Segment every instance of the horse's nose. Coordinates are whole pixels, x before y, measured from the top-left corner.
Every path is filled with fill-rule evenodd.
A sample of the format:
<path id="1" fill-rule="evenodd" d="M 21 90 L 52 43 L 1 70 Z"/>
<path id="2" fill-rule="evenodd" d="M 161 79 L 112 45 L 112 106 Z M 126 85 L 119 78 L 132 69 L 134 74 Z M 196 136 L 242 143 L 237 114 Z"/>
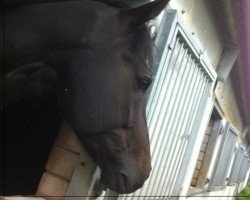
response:
<path id="1" fill-rule="evenodd" d="M 119 174 L 117 176 L 117 188 L 119 192 L 120 193 L 124 193 L 124 190 L 125 192 L 127 187 L 128 181 L 128 176 L 123 172 L 119 172 Z"/>
<path id="2" fill-rule="evenodd" d="M 138 177 L 139 178 L 135 178 L 133 175 L 132 177 L 128 176 L 125 172 L 120 172 L 117 176 L 117 189 L 119 192 L 117 193 L 129 193 L 133 192 L 141 187 L 142 187 L 143 184 L 145 180 L 143 177 L 142 179 Z"/>

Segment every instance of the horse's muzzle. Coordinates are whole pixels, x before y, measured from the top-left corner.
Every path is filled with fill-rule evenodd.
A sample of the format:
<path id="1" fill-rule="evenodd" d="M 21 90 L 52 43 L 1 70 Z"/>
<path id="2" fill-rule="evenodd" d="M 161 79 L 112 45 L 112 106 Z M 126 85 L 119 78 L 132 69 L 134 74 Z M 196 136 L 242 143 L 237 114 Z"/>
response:
<path id="1" fill-rule="evenodd" d="M 121 171 L 111 176 L 107 176 L 106 174 L 102 174 L 101 181 L 105 186 L 114 191 L 120 194 L 128 194 L 133 192 L 142 187 L 144 183 L 147 179 L 149 176 L 151 168 L 150 169 L 148 172 L 141 176 L 140 177 L 130 176 L 123 171 Z"/>

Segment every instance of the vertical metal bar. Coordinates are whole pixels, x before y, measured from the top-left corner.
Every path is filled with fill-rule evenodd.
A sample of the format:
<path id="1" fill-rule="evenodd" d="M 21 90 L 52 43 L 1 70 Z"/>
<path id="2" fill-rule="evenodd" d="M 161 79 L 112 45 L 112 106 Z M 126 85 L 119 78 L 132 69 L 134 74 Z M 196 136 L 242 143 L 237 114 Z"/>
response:
<path id="1" fill-rule="evenodd" d="M 170 184 L 174 184 L 170 182 L 169 179 L 174 170 L 174 165 L 176 164 L 176 160 L 173 162 L 174 154 L 175 150 L 178 154 L 182 152 L 181 151 L 182 144 L 179 143 L 179 141 L 183 140 L 185 137 L 185 130 L 179 131 L 176 138 L 174 138 L 174 141 L 172 141 L 171 140 L 172 144 L 169 148 L 171 148 L 167 151 L 171 152 L 171 155 L 168 155 L 169 159 L 165 160 L 167 161 L 168 168 L 172 170 L 167 171 L 165 176 L 166 176 L 165 180 L 164 181 L 164 185 L 166 185 L 166 188 L 161 191 L 162 194 L 167 195 L 172 195 L 165 191 Z M 186 89 L 188 89 L 187 92 L 186 97 L 187 102 L 192 103 L 192 92 L 196 90 L 194 89 L 198 86 L 195 83 L 199 76 L 198 70 L 195 63 L 194 68 L 195 66 L 195 74 L 196 74 L 190 81 L 190 86 Z M 187 113 L 183 113 L 182 119 L 182 123 L 178 124 L 181 126 L 183 126 L 183 120 L 188 118 L 188 114 L 187 116 L 186 114 L 191 112 L 185 112 Z M 186 108 L 184 109 L 189 109 L 192 107 L 185 104 Z M 187 123 L 186 124 L 187 126 Z M 163 192 L 164 191 L 166 192 Z"/>
<path id="2" fill-rule="evenodd" d="M 230 160 L 231 162 L 233 149 L 232 147 L 236 142 L 237 137 L 236 137 L 235 133 L 231 130 L 229 123 L 228 122 L 225 130 L 226 130 L 223 135 L 223 137 L 220 143 L 220 145 L 216 158 L 214 166 L 212 173 L 210 184 L 209 183 L 208 189 L 210 192 L 211 188 L 217 189 L 215 188 L 221 188 L 225 185 L 224 184 L 228 170 L 228 168 L 224 166 L 230 165 L 229 164 Z M 228 153 L 228 149 L 230 150 Z"/>
<path id="3" fill-rule="evenodd" d="M 177 144 L 179 143 L 180 147 L 180 151 L 179 152 L 175 154 L 175 160 L 176 166 L 174 167 L 174 171 L 171 175 L 170 173 L 170 178 L 169 178 L 171 181 L 172 182 L 171 187 L 169 187 L 168 193 L 171 195 L 177 195 L 172 193 L 175 185 L 175 183 L 178 177 L 178 175 L 181 165 L 185 165 L 182 160 L 185 153 L 185 151 L 187 147 L 188 141 L 190 137 L 192 128 L 193 124 L 198 108 L 199 102 L 200 102 L 203 95 L 203 91 L 205 90 L 206 82 L 205 78 L 204 78 L 202 73 L 200 69 L 199 70 L 199 79 L 195 81 L 196 83 L 196 90 L 195 88 L 192 94 L 191 109 L 189 115 L 187 115 L 188 119 L 186 132 L 184 129 L 184 138 L 179 140 Z M 175 173 L 175 177 L 174 175 Z"/>
<path id="4" fill-rule="evenodd" d="M 158 128 L 156 125 L 160 124 L 162 121 L 162 114 L 165 114 L 159 111 L 161 111 L 165 110 L 166 105 L 163 105 L 164 97 L 165 96 L 164 93 L 165 93 L 166 95 L 168 88 L 169 84 L 169 80 L 171 80 L 173 69 L 177 61 L 179 56 L 177 55 L 180 55 L 181 47 L 177 39 L 176 41 L 175 48 L 173 51 L 173 55 L 170 61 L 170 63 L 171 67 L 165 66 L 169 70 L 164 72 L 167 74 L 163 74 L 164 77 L 163 82 L 160 89 L 162 89 L 159 91 L 164 92 L 161 96 L 159 93 L 159 96 L 156 103 L 158 103 L 157 104 L 154 110 L 154 116 L 152 116 L 152 122 L 150 119 L 149 122 L 149 132 L 152 133 L 154 132 L 154 137 L 151 137 L 151 142 L 150 140 L 151 148 L 151 154 L 152 156 L 156 146 L 156 141 L 158 137 L 155 136 L 157 136 L 159 131 L 157 130 Z M 142 190 L 142 192 L 144 192 L 148 191 L 148 188 L 144 187 Z M 152 159 L 152 167 L 154 162 Z M 152 157 L 153 160 L 153 155 Z M 151 175 L 150 178 L 152 177 Z"/>
<path id="5" fill-rule="evenodd" d="M 170 151 L 169 150 L 166 156 L 164 157 L 167 158 L 169 157 L 168 153 L 170 153 Z M 167 167 L 165 171 L 169 171 L 169 167 Z M 169 161 L 171 160 L 169 159 L 165 159 Z M 166 166 L 166 165 L 167 164 L 163 165 Z M 193 72 L 195 71 L 194 69 Z M 191 77 L 191 76 L 190 75 L 190 77 Z M 166 138 L 167 138 L 167 137 L 166 136 Z"/>
<path id="6" fill-rule="evenodd" d="M 185 89 L 187 77 L 189 73 L 187 72 L 190 72 L 191 66 L 193 63 L 190 57 L 191 56 L 188 56 L 186 65 L 182 66 L 183 73 L 181 76 L 180 75 L 182 84 L 181 83 L 177 89 L 176 87 L 176 91 L 178 91 L 176 97 L 172 99 L 175 103 L 170 112 L 171 117 L 170 118 L 167 123 L 164 123 L 162 128 L 163 132 L 170 132 L 169 137 L 164 137 L 161 145 L 162 149 L 161 154 L 157 156 L 158 160 L 160 161 L 162 166 L 157 171 L 157 175 L 159 179 L 159 185 L 162 186 L 157 188 L 156 193 L 159 194 L 159 190 L 163 187 L 164 187 L 162 183 L 165 179 L 164 174 L 165 171 L 169 171 L 169 169 L 165 168 L 165 164 L 164 164 L 169 157 L 170 151 L 168 150 L 170 146 L 174 145 L 174 140 L 179 137 L 177 136 L 181 133 L 175 131 L 175 127 L 177 123 L 180 123 L 180 118 L 181 118 L 183 114 L 181 111 L 185 100 L 182 95 L 185 95 Z M 189 59 L 191 62 L 188 63 Z"/>
<path id="7" fill-rule="evenodd" d="M 244 177 L 245 171 L 247 167 L 248 161 L 246 156 L 244 156 L 240 170 L 240 174 L 239 175 L 237 183 L 238 182 L 239 183 L 243 181 L 244 179 Z"/>
<path id="8" fill-rule="evenodd" d="M 148 121 L 150 121 L 152 117 L 153 112 L 154 114 L 155 107 L 157 104 L 160 93 L 162 91 L 162 87 L 164 84 L 165 77 L 171 62 L 171 59 L 174 57 L 176 49 L 177 49 L 176 46 L 178 44 L 178 40 L 175 38 L 173 41 L 173 46 L 174 46 L 173 50 L 169 49 L 167 45 L 165 48 L 161 59 L 158 70 L 156 74 L 154 83 L 150 94 L 146 109 L 147 111 L 147 117 Z"/>
<path id="9" fill-rule="evenodd" d="M 163 98 L 164 102 L 161 106 L 161 120 L 162 118 L 161 123 L 158 123 L 159 126 L 156 127 L 159 128 L 154 130 L 156 131 L 157 129 L 157 133 L 159 133 L 162 128 L 161 125 L 164 123 L 162 123 L 166 117 L 165 113 L 170 113 L 168 112 L 163 112 L 165 111 L 169 111 L 167 110 L 173 108 L 174 104 L 174 103 L 171 97 L 175 96 L 174 95 L 174 86 L 176 83 L 177 75 L 172 72 L 171 83 L 172 81 L 172 83 L 168 85 L 168 87 L 166 91 L 163 91 L 165 94 Z M 162 140 L 163 134 L 159 134 L 155 143 L 158 144 L 158 142 Z M 179 66 L 175 64 L 175 70 L 179 71 L 180 69 L 179 64 Z M 153 149 L 152 154 L 152 155 L 157 154 L 155 151 L 160 149 Z M 182 59 L 180 55 L 179 58 L 180 59 Z M 179 53 L 182 54 L 182 51 Z M 151 162 L 154 163 L 154 160 Z M 154 145 L 154 143 L 151 144 Z M 178 63 L 178 60 L 177 61 Z"/>
<path id="10" fill-rule="evenodd" d="M 178 57 L 179 52 L 180 54 L 181 47 L 178 41 L 177 39 L 176 43 L 176 47 L 173 51 L 173 55 L 168 66 L 165 67 L 169 69 L 165 72 L 163 79 L 162 85 L 159 85 L 160 89 L 158 98 L 155 100 L 157 100 L 155 103 L 155 107 L 151 109 L 153 112 L 151 119 L 149 115 L 148 122 L 150 136 L 153 131 L 155 135 L 158 130 L 158 129 L 156 125 L 161 123 L 161 121 L 159 121 L 159 118 L 161 118 L 162 113 L 161 111 L 165 110 L 166 105 L 163 105 L 167 103 L 164 98 L 165 98 L 170 82 L 172 76 L 172 72 Z M 156 137 L 152 138 L 150 137 L 150 143 L 153 149 L 155 146 L 156 140 L 157 138 Z M 150 150 L 153 151 L 153 150 L 154 149 Z"/>
<path id="11" fill-rule="evenodd" d="M 154 130 L 155 128 L 156 122 L 160 123 L 158 120 L 160 116 L 161 112 L 165 94 L 164 96 L 160 93 L 163 91 L 167 91 L 167 89 L 170 83 L 172 73 L 171 73 L 176 62 L 181 49 L 178 39 L 176 41 L 176 47 L 173 51 L 173 54 L 168 64 L 163 66 L 166 66 L 167 70 L 164 75 L 162 82 L 162 84 L 158 86 L 159 90 L 160 88 L 158 96 L 156 93 L 155 103 L 153 108 L 152 106 L 147 116 L 148 118 L 148 122 L 149 130 Z M 155 144 L 154 143 L 154 141 L 151 141 L 151 144 Z M 150 112 L 151 110 L 152 114 L 151 116 Z M 148 131 L 151 133 L 152 133 L 152 131 Z M 165 62 L 165 61 L 166 60 L 162 61 Z M 153 146 L 155 145 L 151 145 Z M 159 106 L 160 105 L 162 106 Z"/>
<path id="12" fill-rule="evenodd" d="M 191 135 L 193 134 L 197 135 L 199 133 L 197 132 L 190 132 L 190 134 L 186 135 L 187 139 L 187 140 L 180 141 L 178 142 L 182 142 L 180 153 L 176 155 L 176 160 L 178 160 L 177 165 L 174 170 L 176 175 L 174 177 L 172 174 L 171 178 L 171 179 L 174 184 L 172 185 L 171 185 L 169 193 L 171 193 L 171 195 L 179 195 L 175 193 L 173 193 L 174 189 L 176 186 L 177 181 L 180 175 L 179 172 L 181 168 L 181 167 L 186 166 L 189 164 L 184 162 L 187 162 L 185 161 L 184 161 L 184 157 L 186 154 L 186 150 L 188 147 L 188 145 L 190 142 Z M 191 119 L 188 124 L 191 130 L 193 127 L 193 123 L 195 119 L 196 115 L 198 111 L 198 105 L 200 105 L 200 102 L 204 94 L 202 93 L 204 92 L 206 87 L 207 87 L 208 80 L 203 82 L 199 89 L 199 94 L 196 95 L 199 96 L 195 99 L 194 106 L 196 103 L 196 107 L 193 108 L 196 109 L 192 112 L 195 113 L 195 116 L 190 116 L 190 120 Z M 190 155 L 186 155 L 190 158 L 192 156 Z M 190 147 L 193 148 L 193 146 Z M 190 122 L 191 120 L 191 124 Z M 171 173 L 173 174 L 175 173 Z"/>
<path id="13" fill-rule="evenodd" d="M 170 62 L 171 67 L 168 67 L 172 70 L 168 70 L 166 73 L 166 75 L 164 75 L 165 79 L 162 86 L 161 91 L 164 92 L 164 95 L 159 95 L 156 108 L 154 110 L 154 115 L 152 116 L 152 120 L 149 121 L 149 131 L 150 133 L 154 132 L 154 137 L 152 137 L 150 142 L 151 144 L 151 153 L 153 156 L 156 146 L 156 144 L 158 140 L 159 127 L 157 125 L 162 123 L 164 111 L 167 109 L 167 105 L 166 98 L 168 94 L 170 81 L 173 75 L 173 71 L 176 64 L 180 58 L 182 48 L 181 47 L 181 43 L 180 45 L 177 39 L 175 50 L 174 48 L 175 56 L 173 56 Z M 149 191 L 148 190 L 148 188 L 143 188 L 141 192 Z M 152 178 L 150 175 L 149 182 L 151 182 Z M 152 159 L 152 166 L 154 165 L 154 161 Z M 164 104 L 163 102 L 164 100 Z M 157 138 L 156 136 L 157 134 Z"/>
<path id="14" fill-rule="evenodd" d="M 216 175 L 214 181 L 213 187 L 216 188 L 220 188 L 224 187 L 224 184 L 226 180 L 227 173 L 229 169 L 229 165 L 232 159 L 233 153 L 234 148 L 233 148 L 236 142 L 236 136 L 229 127 L 228 132 L 225 141 L 223 145 L 222 153 L 221 154 L 219 163 L 216 171 Z"/>
<path id="15" fill-rule="evenodd" d="M 234 185 L 236 183 L 240 168 L 241 164 L 243 160 L 243 149 L 240 147 L 239 147 L 234 161 L 234 165 L 231 172 L 229 179 L 229 185 Z"/>
<path id="16" fill-rule="evenodd" d="M 155 178 L 155 184 L 152 184 L 152 186 L 156 185 L 157 184 L 159 185 L 158 188 L 162 186 L 158 184 L 160 180 L 159 175 L 163 169 L 160 167 L 162 159 L 164 158 L 164 147 L 168 144 L 165 144 L 169 141 L 165 139 L 171 137 L 172 137 L 171 130 L 167 136 L 166 138 L 166 134 L 165 130 L 167 125 L 172 126 L 174 117 L 179 104 L 178 102 L 178 98 L 181 94 L 180 86 L 181 86 L 180 82 L 182 77 L 181 75 L 179 79 L 175 80 L 173 90 L 172 88 L 171 94 L 168 95 L 172 97 L 171 98 L 168 107 L 167 115 L 164 116 L 164 118 L 163 123 L 162 123 L 160 128 L 161 132 L 161 139 L 159 136 L 159 140 L 157 143 L 160 148 L 159 147 L 155 153 L 154 151 L 153 159 L 155 159 L 155 176 L 151 176 Z M 184 67 L 181 67 L 178 71 L 177 78 L 181 72 L 183 75 Z M 188 58 L 184 58 L 186 55 L 187 51 L 186 49 L 185 55 L 184 53 L 183 62 L 186 59 Z M 153 193 L 152 192 L 153 187 L 151 187 L 151 192 L 149 193 Z M 182 66 L 182 63 L 179 65 Z M 184 66 L 186 65 L 185 63 Z"/>
<path id="17" fill-rule="evenodd" d="M 89 196 L 85 199 L 87 200 L 91 200 L 92 198 L 93 191 L 98 183 L 99 183 L 100 178 L 101 174 L 101 170 L 100 167 L 97 166 L 94 171 L 93 176 L 92 174 L 92 179 L 89 186 L 88 193 L 87 195 Z M 102 198 L 98 198 L 99 200 Z"/>

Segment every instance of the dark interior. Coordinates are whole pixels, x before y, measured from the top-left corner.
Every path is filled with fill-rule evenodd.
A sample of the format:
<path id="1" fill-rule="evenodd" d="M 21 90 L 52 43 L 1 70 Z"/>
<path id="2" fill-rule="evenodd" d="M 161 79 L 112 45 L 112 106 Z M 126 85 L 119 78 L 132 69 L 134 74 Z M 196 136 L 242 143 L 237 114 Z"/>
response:
<path id="1" fill-rule="evenodd" d="M 0 113 L 1 148 L 0 165 L 0 195 L 30 195 L 35 194 L 42 174 L 44 172 L 49 153 L 60 125 L 60 119 L 55 110 L 50 108 L 47 103 L 40 99 L 29 99 L 20 102 L 8 107 Z"/>

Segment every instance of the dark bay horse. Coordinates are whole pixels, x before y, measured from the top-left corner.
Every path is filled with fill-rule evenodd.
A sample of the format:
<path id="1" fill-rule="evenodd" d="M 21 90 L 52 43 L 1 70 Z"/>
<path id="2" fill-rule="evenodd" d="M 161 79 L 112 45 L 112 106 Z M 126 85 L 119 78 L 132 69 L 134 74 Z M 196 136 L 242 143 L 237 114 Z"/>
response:
<path id="1" fill-rule="evenodd" d="M 102 169 L 101 180 L 105 186 L 119 193 L 130 193 L 141 187 L 149 175 L 151 170 L 149 141 L 145 115 L 146 97 L 145 93 L 150 85 L 152 77 L 153 42 L 145 23 L 157 16 L 165 7 L 169 0 L 157 0 L 136 8 L 129 8 L 110 1 L 93 1 L 89 0 L 75 1 L 61 1 L 31 0 L 23 1 L 11 0 L 5 7 L 4 11 L 1 15 L 1 26 L 4 30 L 1 34 L 1 63 L 4 67 L 1 71 L 2 76 L 1 83 L 1 107 L 3 108 L 23 99 L 33 97 L 47 98 L 53 107 L 55 106 L 63 119 L 70 124 L 94 161 Z"/>

